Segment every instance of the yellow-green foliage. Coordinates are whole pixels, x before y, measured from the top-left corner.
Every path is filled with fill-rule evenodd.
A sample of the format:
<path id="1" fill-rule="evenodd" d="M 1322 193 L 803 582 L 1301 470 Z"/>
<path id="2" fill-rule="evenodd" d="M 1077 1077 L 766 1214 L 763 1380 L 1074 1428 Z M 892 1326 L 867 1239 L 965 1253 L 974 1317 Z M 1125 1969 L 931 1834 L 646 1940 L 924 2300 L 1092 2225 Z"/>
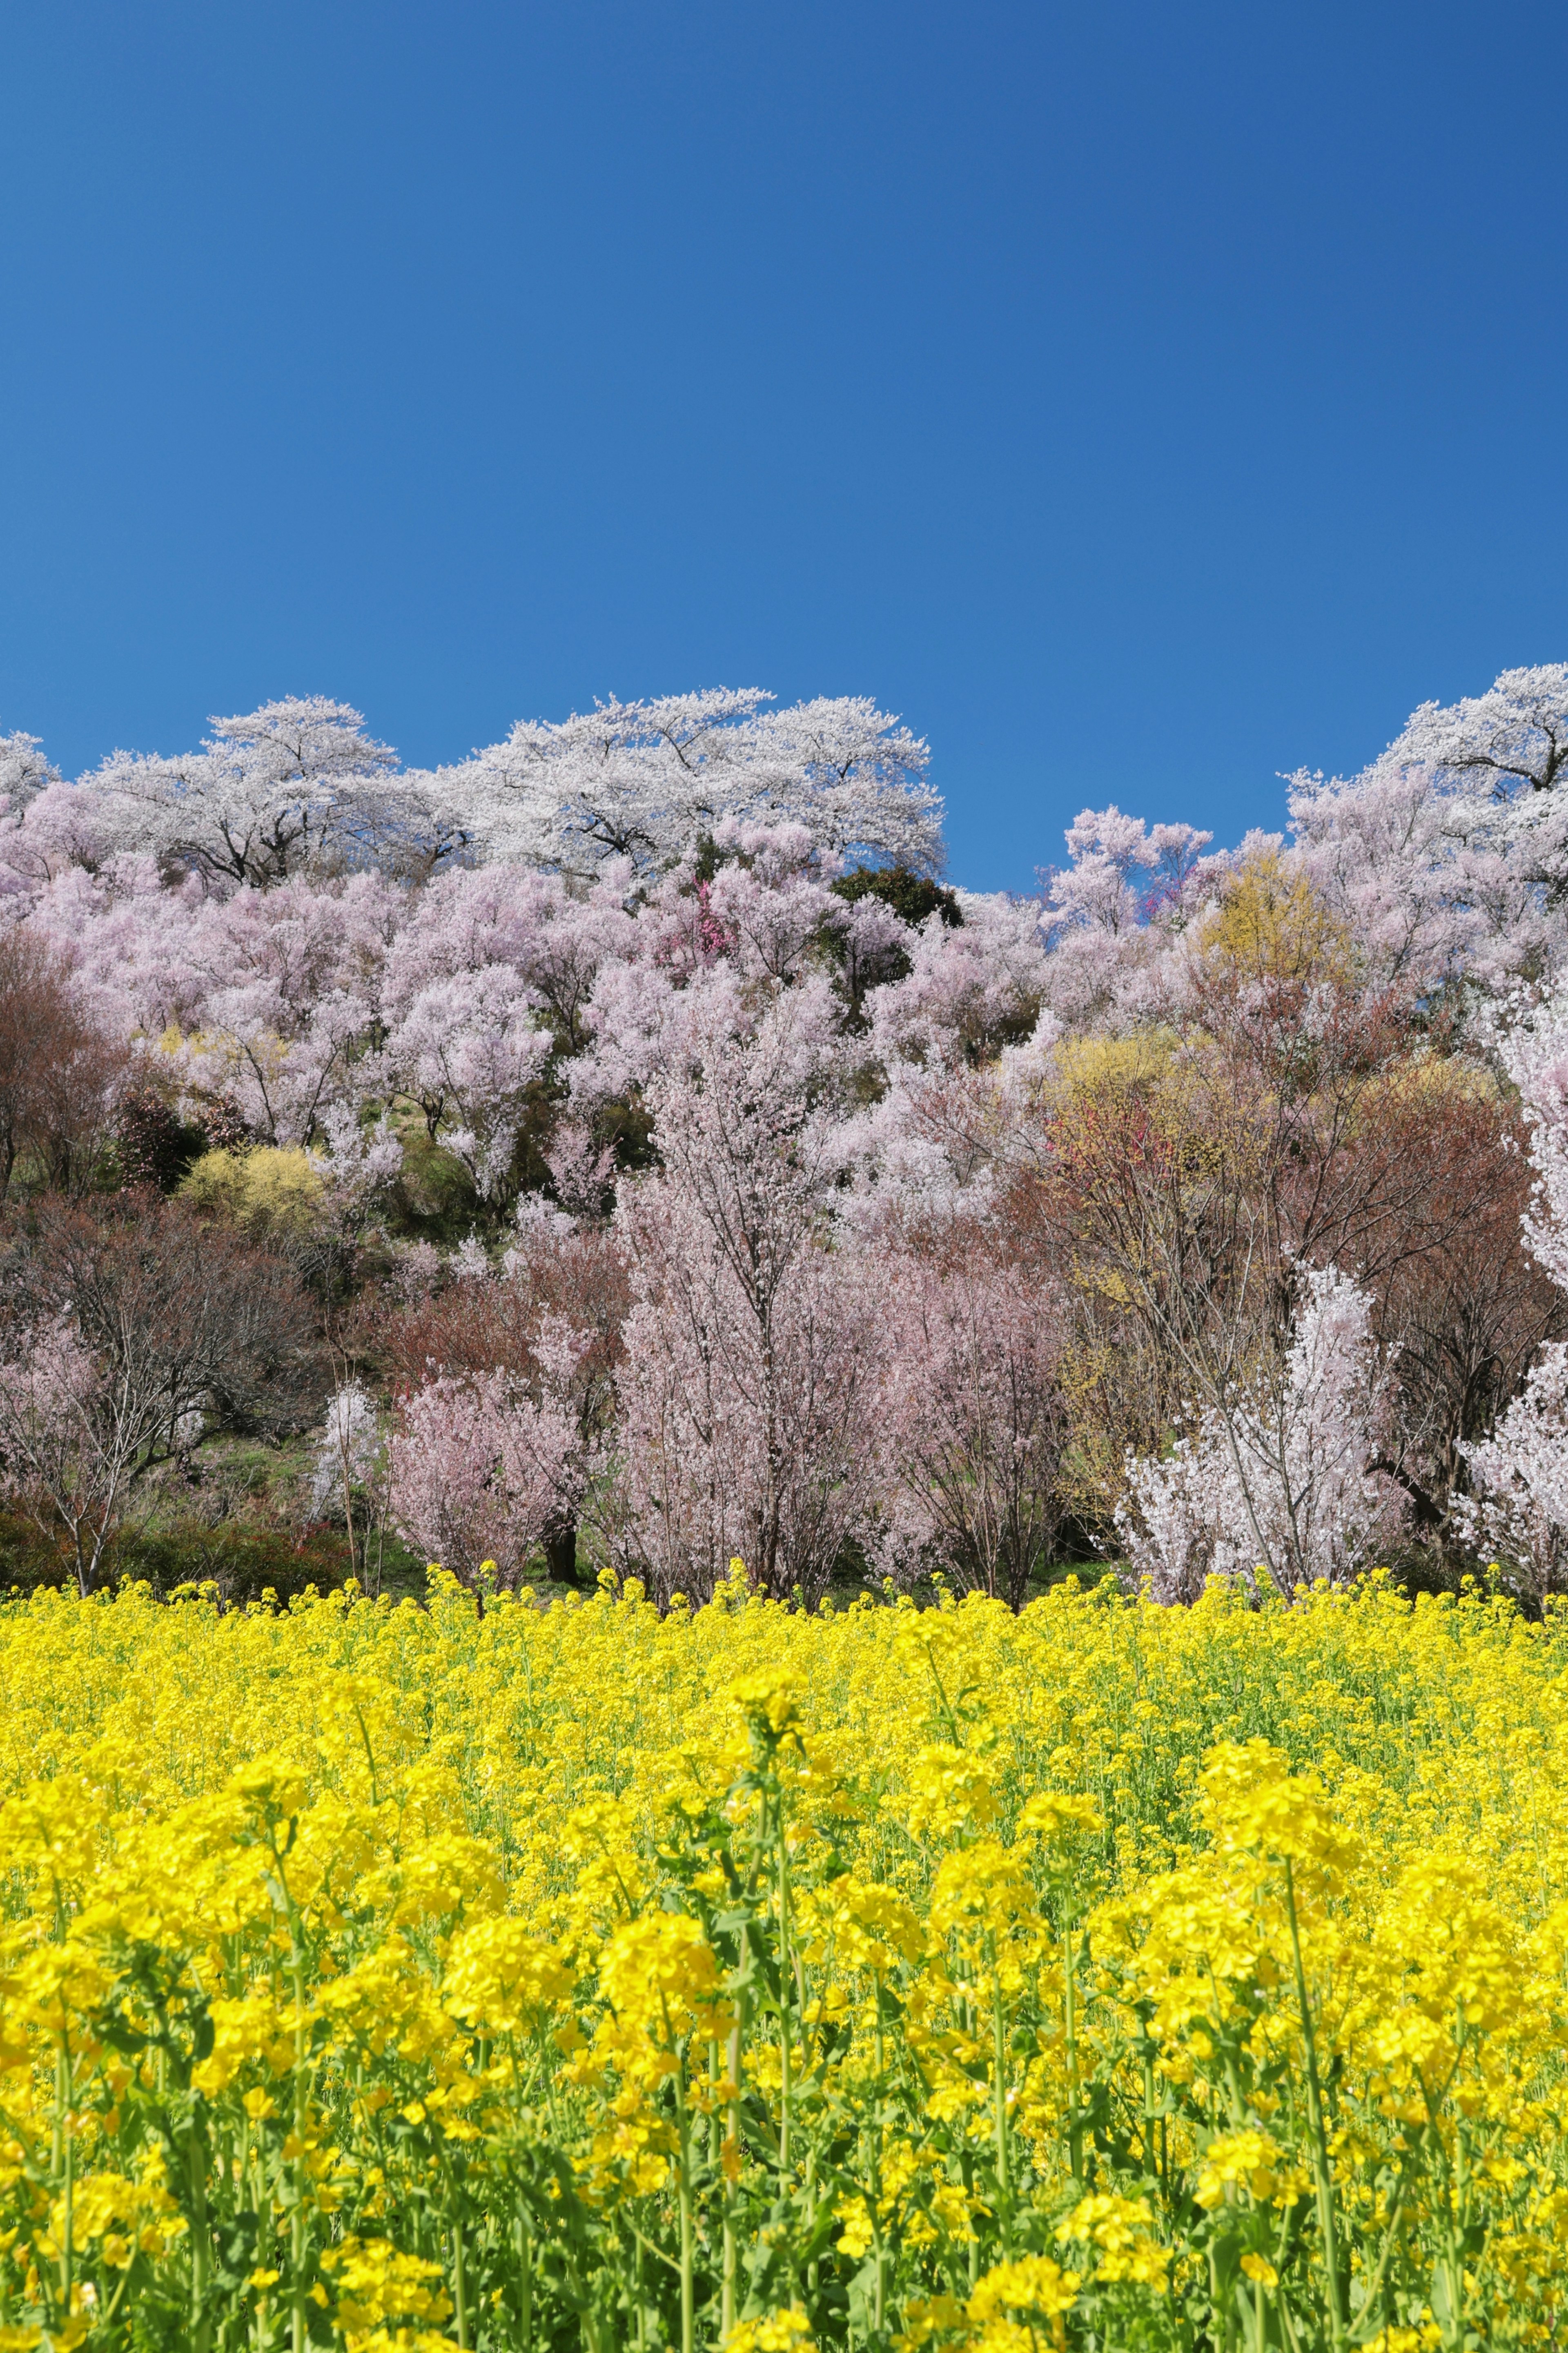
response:
<path id="1" fill-rule="evenodd" d="M 1250 858 L 1230 881 L 1218 905 L 1203 927 L 1201 942 L 1205 959 L 1245 983 L 1331 983 L 1347 986 L 1354 976 L 1354 952 L 1348 926 L 1331 913 L 1306 876 L 1287 871 L 1278 852 L 1269 850 Z"/>
<path id="2" fill-rule="evenodd" d="M 428 1610 L 334 1596 L 279 1615 L 43 1595 L 0 1609 L 0 1867 L 8 1894 L 0 2074 L 0 2348 L 1040 2348 L 1376 2347 L 1378 2352 L 1558 2343 L 1568 2245 L 1564 1959 L 1568 1904 L 1568 1621 L 1529 1628 L 1502 1605 L 1327 1594 L 1252 1614 L 1216 1592 L 1189 1613 L 1068 1588 L 1013 1618 L 994 1603 L 797 1616 L 727 1587 L 710 1609 L 659 1618 L 633 1589 L 566 1608 L 475 1602 L 437 1577 Z"/>
<path id="3" fill-rule="evenodd" d="M 319 1234 L 327 1221 L 326 1192 L 318 1159 L 302 1148 L 257 1146 L 239 1152 L 215 1149 L 199 1156 L 182 1181 L 178 1191 L 195 1208 L 213 1214 L 257 1238 L 304 1241 Z"/>
<path id="4" fill-rule="evenodd" d="M 1064 1039 L 1055 1047 L 1052 1057 L 1056 1082 L 1053 1092 L 1064 1100 L 1126 1103 L 1158 1085 L 1168 1074 L 1179 1042 L 1173 1032 L 1156 1027 L 1121 1036 L 1089 1036 Z"/>

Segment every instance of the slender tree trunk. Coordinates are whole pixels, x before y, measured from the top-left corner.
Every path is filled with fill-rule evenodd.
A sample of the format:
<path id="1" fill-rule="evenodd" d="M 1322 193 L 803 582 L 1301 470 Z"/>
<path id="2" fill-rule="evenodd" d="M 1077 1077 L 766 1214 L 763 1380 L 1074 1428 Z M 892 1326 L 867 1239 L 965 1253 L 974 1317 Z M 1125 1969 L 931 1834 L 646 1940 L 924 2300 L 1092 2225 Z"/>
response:
<path id="1" fill-rule="evenodd" d="M 577 1529 L 574 1521 L 559 1525 L 545 1535 L 544 1546 L 547 1573 L 552 1581 L 574 1586 L 577 1578 L 576 1555 Z"/>

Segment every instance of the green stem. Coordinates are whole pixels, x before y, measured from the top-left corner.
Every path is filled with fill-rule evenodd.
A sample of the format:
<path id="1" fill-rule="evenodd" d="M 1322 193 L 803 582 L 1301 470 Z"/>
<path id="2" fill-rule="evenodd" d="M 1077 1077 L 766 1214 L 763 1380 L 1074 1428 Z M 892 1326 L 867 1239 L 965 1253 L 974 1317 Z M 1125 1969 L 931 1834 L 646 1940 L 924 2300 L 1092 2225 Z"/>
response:
<path id="1" fill-rule="evenodd" d="M 779 2018 L 781 2076 L 780 2177 L 787 2176 L 790 2164 L 791 2107 L 792 2092 L 790 2025 L 786 1989 L 791 1979 L 789 1929 L 789 1884 L 782 1792 L 778 1800 L 777 1827 L 780 1920 L 778 1963 L 780 1995 Z M 785 2194 L 782 2179 L 780 2194 Z"/>
<path id="2" fill-rule="evenodd" d="M 1068 2065 L 1068 2116 L 1070 2171 L 1074 2181 L 1081 2182 L 1083 2177 L 1082 2130 L 1078 2094 L 1079 2085 L 1077 2050 L 1076 1959 L 1073 1930 L 1070 1923 L 1064 1943 L 1064 2028 Z"/>
<path id="3" fill-rule="evenodd" d="M 739 2157 L 741 2125 L 740 2092 L 746 1997 L 750 1975 L 751 1947 L 748 1931 L 742 1930 L 741 1975 L 735 1989 L 735 2014 L 729 2042 L 728 2076 L 732 2087 L 727 2122 L 727 2138 Z M 735 2189 L 727 2173 L 723 2176 L 721 2316 L 721 2339 L 727 2337 L 735 2322 L 738 2246 L 734 2224 Z"/>
<path id="4" fill-rule="evenodd" d="M 290 2290 L 292 2353 L 307 2353 L 308 2329 L 305 2304 L 306 2228 L 304 2201 L 308 2180 L 305 2146 L 308 2112 L 305 2069 L 303 1957 L 299 1946 L 298 1923 L 291 1923 L 291 1959 L 296 2016 L 295 2033 L 293 2127 L 297 2151 L 294 2162 L 293 2199 L 290 2221 Z"/>
<path id="5" fill-rule="evenodd" d="M 1312 2014 L 1307 1989 L 1300 1933 L 1291 1860 L 1285 1858 L 1285 1889 L 1299 2007 L 1305 2049 L 1309 2123 L 1313 2143 L 1315 2187 L 1328 2274 L 1331 2343 L 1338 2349 L 1343 2343 L 1344 2328 L 1336 2218 L 1321 2093 Z"/>
<path id="6" fill-rule="evenodd" d="M 1157 2178 L 1159 2169 L 1155 2154 L 1155 2126 L 1156 2122 L 1152 2045 L 1146 2042 L 1142 2060 L 1144 2102 L 1143 2172 L 1152 2179 Z"/>
<path id="7" fill-rule="evenodd" d="M 453 2219 L 452 2240 L 455 2316 L 458 2346 L 462 2353 L 467 2353 L 468 2343 L 463 2240 L 460 2221 Z"/>
<path id="8" fill-rule="evenodd" d="M 211 2252 L 206 2198 L 206 2168 L 199 2137 L 193 2120 L 188 2149 L 188 2161 L 192 2208 L 191 2225 L 191 2325 L 194 2353 L 207 2353 L 211 2337 L 211 2322 L 205 2313 Z"/>
<path id="9" fill-rule="evenodd" d="M 805 2164 L 805 2181 L 806 2202 L 806 2232 L 808 2243 L 815 2240 L 817 2209 L 816 2169 L 816 2147 L 808 2147 Z M 807 2267 L 808 2286 L 814 2299 L 819 2289 L 819 2264 L 815 2256 Z"/>
<path id="10" fill-rule="evenodd" d="M 970 2233 L 967 2249 L 968 2284 L 972 2292 L 977 2284 L 979 2276 L 979 2250 L 978 2234 L 974 2228 L 973 2211 L 974 2193 L 973 2163 L 971 2152 L 966 2147 L 959 2152 L 960 2177 L 964 2192 Z"/>
<path id="11" fill-rule="evenodd" d="M 679 2137 L 680 2249 L 679 2271 L 681 2314 L 681 2353 L 694 2353 L 694 2292 L 693 2224 L 690 2175 L 690 2127 L 681 2073 L 678 2073 L 676 2083 Z"/>
<path id="12" fill-rule="evenodd" d="M 73 2234 L 74 2147 L 70 2126 L 69 2105 L 72 2070 L 63 2040 L 57 2059 L 57 2115 L 56 2119 L 57 2170 L 63 2174 L 63 2223 L 59 2260 L 61 2321 L 69 2319 L 73 2282 Z"/>
<path id="13" fill-rule="evenodd" d="M 881 2195 L 881 2127 L 885 2053 L 881 2010 L 881 1982 L 879 1975 L 874 1980 L 876 2001 L 876 2022 L 874 2039 L 876 2093 L 872 2130 L 872 2191 L 870 2204 L 876 2262 L 875 2301 L 875 2327 L 879 2332 L 884 2323 L 886 2254 L 880 2221 Z"/>
<path id="14" fill-rule="evenodd" d="M 993 1994 L 994 2062 L 994 2121 L 998 2192 L 998 2206 L 1004 2257 L 1011 2258 L 1010 2224 L 1011 2193 L 1008 2130 L 1006 2106 L 1006 2035 L 1005 2012 L 996 1962 L 994 1937 L 986 1936 L 986 1952 L 991 1969 Z"/>

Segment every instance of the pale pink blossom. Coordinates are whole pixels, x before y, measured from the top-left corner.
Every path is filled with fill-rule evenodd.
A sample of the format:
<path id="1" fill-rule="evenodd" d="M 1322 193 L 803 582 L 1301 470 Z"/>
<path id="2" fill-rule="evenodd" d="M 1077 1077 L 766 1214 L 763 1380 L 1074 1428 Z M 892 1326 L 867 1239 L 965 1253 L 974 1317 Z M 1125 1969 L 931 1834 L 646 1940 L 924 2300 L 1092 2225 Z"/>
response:
<path id="1" fill-rule="evenodd" d="M 865 1522 L 875 1490 L 874 1285 L 859 1258 L 833 1249 L 829 1212 L 844 1146 L 833 1100 L 835 1035 L 829 994 L 820 984 L 777 993 L 753 1018 L 732 987 L 707 986 L 680 992 L 646 1087 L 663 1167 L 620 1190 L 616 1214 L 634 1296 L 617 1384 L 622 1411 L 619 1489 L 627 1519 L 622 1543 L 662 1599 L 678 1590 L 701 1599 L 738 1553 L 766 1591 L 820 1593 L 846 1539 Z"/>
<path id="2" fill-rule="evenodd" d="M 885 1300 L 879 1337 L 884 1356 L 879 1443 L 888 1473 L 882 1549 L 906 1572 L 939 1567 L 955 1588 L 980 1590 L 1021 1607 L 1062 1517 L 1060 1468 L 1069 1421 L 1060 1375 L 1068 1329 L 1065 1298 L 1054 1286 L 982 1256 L 970 1242 L 957 1265 L 940 1266 L 928 1254 L 877 1252 L 866 1269 Z"/>
<path id="3" fill-rule="evenodd" d="M 574 1517 L 581 1489 L 580 1451 L 576 1424 L 557 1404 L 528 1398 L 511 1376 L 499 1371 L 463 1378 L 436 1377 L 403 1400 L 397 1409 L 389 1445 L 390 1509 L 405 1539 L 469 1585 L 478 1584 L 488 1561 L 498 1587 L 510 1589 L 521 1582 L 529 1557 L 540 1546 L 552 1520 Z"/>

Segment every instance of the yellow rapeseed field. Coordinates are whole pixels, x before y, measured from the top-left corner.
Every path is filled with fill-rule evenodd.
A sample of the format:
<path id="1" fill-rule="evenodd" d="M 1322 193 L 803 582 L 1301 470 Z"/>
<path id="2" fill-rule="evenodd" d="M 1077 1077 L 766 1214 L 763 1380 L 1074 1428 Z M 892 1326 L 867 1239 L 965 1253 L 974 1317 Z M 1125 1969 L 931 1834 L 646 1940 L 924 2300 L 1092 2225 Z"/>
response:
<path id="1" fill-rule="evenodd" d="M 36 1597 L 0 1607 L 0 1862 L 5 1894 L 0 2048 L 0 2353 L 32 2348 L 475 2348 L 1033 2353 L 1053 2348 L 1447 2348 L 1558 2343 L 1568 2305 L 1568 1618 L 1532 1626 L 1485 1597 L 1409 1605 L 1380 1587 L 1252 1611 L 1216 1590 L 1190 1612 L 1068 1586 L 1015 1616 L 986 1601 L 800 1614 L 758 1601 L 737 1576 L 710 1609 L 658 1615 L 633 1588 L 563 1608 L 475 1599 L 434 1575 L 428 1609 L 342 1596 L 223 1615 L 209 1599 Z"/>

